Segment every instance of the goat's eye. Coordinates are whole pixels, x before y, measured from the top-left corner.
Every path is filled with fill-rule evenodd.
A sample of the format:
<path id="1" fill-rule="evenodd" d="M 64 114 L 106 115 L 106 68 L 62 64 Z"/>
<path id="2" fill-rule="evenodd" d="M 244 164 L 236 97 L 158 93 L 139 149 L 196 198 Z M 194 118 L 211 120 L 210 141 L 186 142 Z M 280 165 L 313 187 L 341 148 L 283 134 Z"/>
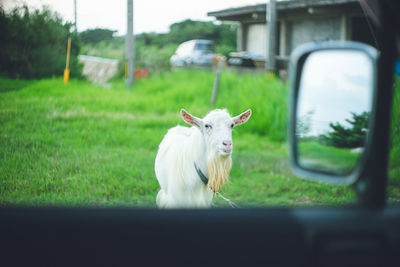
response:
<path id="1" fill-rule="evenodd" d="M 233 122 L 230 127 L 233 128 L 234 126 Z"/>
<path id="2" fill-rule="evenodd" d="M 209 124 L 205 124 L 205 128 L 208 129 L 212 129 L 212 126 Z"/>

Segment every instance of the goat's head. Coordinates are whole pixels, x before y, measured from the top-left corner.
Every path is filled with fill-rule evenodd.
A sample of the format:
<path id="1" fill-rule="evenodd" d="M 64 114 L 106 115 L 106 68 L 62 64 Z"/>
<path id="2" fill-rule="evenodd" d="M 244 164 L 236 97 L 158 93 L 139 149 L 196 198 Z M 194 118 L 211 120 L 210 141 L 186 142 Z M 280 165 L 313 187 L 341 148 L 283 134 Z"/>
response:
<path id="1" fill-rule="evenodd" d="M 232 133 L 233 128 L 248 121 L 251 115 L 251 111 L 250 109 L 237 116 L 233 117 L 230 116 L 226 109 L 221 110 L 219 109 L 211 111 L 202 119 L 196 117 L 190 114 L 183 109 L 181 109 L 181 116 L 185 122 L 198 128 L 203 136 L 206 144 L 207 164 L 210 176 L 210 187 L 215 191 L 219 189 L 228 178 L 231 165 L 231 154 L 233 150 Z"/>

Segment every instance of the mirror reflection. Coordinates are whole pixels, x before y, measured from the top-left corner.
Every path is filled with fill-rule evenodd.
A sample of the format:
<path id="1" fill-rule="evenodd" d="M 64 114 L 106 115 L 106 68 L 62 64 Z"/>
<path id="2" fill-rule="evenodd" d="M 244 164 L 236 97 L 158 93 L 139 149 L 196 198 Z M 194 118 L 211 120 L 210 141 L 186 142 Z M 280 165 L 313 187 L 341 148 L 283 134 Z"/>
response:
<path id="1" fill-rule="evenodd" d="M 327 50 L 315 52 L 309 55 L 304 64 L 299 87 L 299 91 L 296 122 L 296 130 L 298 157 L 298 164 L 303 168 L 341 175 L 349 173 L 353 170 L 363 152 L 367 134 L 369 117 L 372 108 L 373 76 L 373 64 L 371 59 L 361 51 L 351 50 Z"/>

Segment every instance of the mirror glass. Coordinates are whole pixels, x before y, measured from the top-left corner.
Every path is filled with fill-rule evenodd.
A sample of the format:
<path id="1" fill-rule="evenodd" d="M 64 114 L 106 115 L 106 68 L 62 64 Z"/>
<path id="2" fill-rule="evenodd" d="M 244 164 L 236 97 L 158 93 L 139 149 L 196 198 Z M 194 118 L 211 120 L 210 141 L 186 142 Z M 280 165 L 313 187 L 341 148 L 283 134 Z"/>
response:
<path id="1" fill-rule="evenodd" d="M 364 52 L 355 50 L 325 50 L 312 53 L 306 58 L 303 68 L 299 85 L 296 121 L 296 135 L 299 166 L 306 169 L 339 175 L 349 174 L 355 167 L 363 152 L 367 134 L 369 117 L 372 108 L 373 90 L 373 62 Z"/>

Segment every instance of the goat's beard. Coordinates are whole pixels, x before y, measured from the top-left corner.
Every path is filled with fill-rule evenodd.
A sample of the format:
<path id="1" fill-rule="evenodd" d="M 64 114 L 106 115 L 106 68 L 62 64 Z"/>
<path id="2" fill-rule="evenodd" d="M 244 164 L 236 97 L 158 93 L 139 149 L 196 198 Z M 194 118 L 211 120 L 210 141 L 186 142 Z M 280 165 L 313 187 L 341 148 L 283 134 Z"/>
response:
<path id="1" fill-rule="evenodd" d="M 229 182 L 229 175 L 231 168 L 232 164 L 232 160 L 230 155 L 228 156 L 222 156 L 217 153 L 208 153 L 207 158 L 207 165 L 209 176 L 209 180 L 208 185 L 211 189 L 213 192 L 217 192 L 223 186 L 225 182 Z"/>

